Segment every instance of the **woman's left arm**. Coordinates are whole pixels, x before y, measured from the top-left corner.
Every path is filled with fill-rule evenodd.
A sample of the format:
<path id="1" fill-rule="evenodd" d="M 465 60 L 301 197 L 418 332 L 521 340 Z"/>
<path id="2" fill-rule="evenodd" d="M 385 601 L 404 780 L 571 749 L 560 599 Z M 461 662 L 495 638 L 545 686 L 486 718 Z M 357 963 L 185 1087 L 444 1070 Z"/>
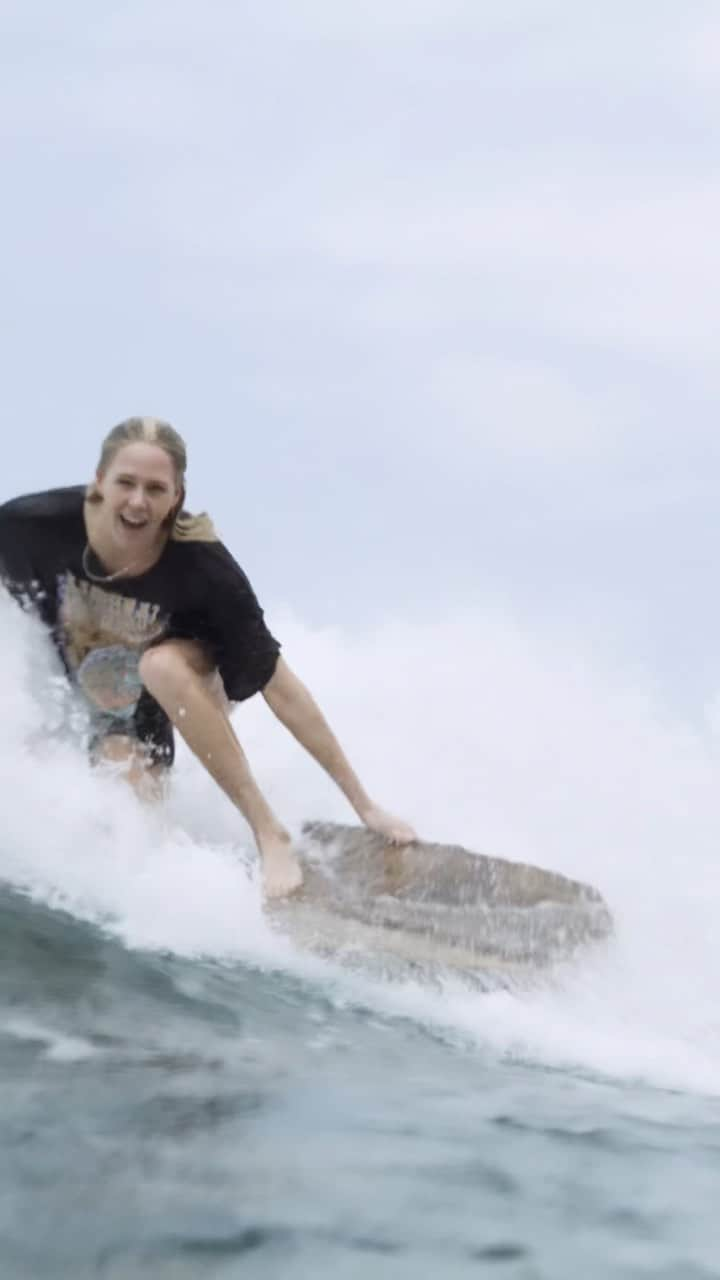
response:
<path id="1" fill-rule="evenodd" d="M 273 712 L 299 742 L 328 773 L 345 795 L 360 819 L 366 826 L 398 844 L 409 843 L 417 839 L 416 833 L 408 824 L 386 812 L 373 803 L 356 775 L 312 695 L 285 662 L 283 658 L 279 656 L 274 674 L 263 690 L 263 696 Z"/>

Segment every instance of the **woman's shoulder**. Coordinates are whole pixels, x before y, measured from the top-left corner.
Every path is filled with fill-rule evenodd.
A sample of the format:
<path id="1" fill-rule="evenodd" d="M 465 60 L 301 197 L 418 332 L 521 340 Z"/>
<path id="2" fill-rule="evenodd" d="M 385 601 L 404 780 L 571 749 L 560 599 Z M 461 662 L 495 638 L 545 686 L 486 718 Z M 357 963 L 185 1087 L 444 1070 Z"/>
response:
<path id="1" fill-rule="evenodd" d="M 185 556 L 211 577 L 218 576 L 222 579 L 228 576 L 237 576 L 245 580 L 245 572 L 223 541 L 216 537 L 210 540 L 186 541 L 173 542 L 176 547 L 181 548 Z"/>
<path id="2" fill-rule="evenodd" d="M 81 515 L 87 486 L 78 485 L 34 493 L 13 498 L 0 505 L 0 520 L 17 522 L 45 520 L 50 521 L 77 517 Z"/>
<path id="3" fill-rule="evenodd" d="M 170 555 L 165 557 L 165 562 L 172 573 L 181 575 L 188 587 L 192 586 L 198 590 L 205 602 L 221 603 L 223 598 L 236 598 L 240 596 L 253 595 L 253 590 L 246 573 L 219 537 L 212 540 L 173 540 L 167 545 Z"/>

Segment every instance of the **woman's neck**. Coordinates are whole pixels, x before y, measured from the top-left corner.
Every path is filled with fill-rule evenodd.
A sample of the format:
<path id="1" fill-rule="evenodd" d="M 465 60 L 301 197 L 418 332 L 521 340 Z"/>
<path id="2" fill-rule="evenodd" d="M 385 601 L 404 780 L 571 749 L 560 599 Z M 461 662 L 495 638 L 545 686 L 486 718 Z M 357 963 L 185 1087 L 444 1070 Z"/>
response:
<path id="1" fill-rule="evenodd" d="M 117 547 L 103 517 L 102 505 L 86 502 L 84 508 L 84 519 L 88 548 L 100 562 L 109 577 L 138 576 L 149 571 L 161 557 L 168 539 L 167 536 L 150 544 L 125 551 Z"/>

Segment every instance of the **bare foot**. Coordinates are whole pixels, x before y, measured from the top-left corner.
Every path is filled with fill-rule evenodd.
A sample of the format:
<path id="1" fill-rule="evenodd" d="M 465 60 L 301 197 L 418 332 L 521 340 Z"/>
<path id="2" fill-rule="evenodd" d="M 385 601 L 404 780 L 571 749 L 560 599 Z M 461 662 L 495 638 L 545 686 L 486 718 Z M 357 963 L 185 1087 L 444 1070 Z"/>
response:
<path id="1" fill-rule="evenodd" d="M 269 899 L 288 896 L 299 889 L 303 879 L 301 867 L 292 847 L 290 837 L 284 832 L 273 831 L 256 836 L 261 855 L 264 894 Z"/>
<path id="2" fill-rule="evenodd" d="M 361 815 L 364 823 L 369 829 L 383 836 L 392 843 L 400 845 L 412 843 L 418 840 L 417 834 L 411 826 L 402 820 L 397 818 L 376 806 L 372 806 Z"/>

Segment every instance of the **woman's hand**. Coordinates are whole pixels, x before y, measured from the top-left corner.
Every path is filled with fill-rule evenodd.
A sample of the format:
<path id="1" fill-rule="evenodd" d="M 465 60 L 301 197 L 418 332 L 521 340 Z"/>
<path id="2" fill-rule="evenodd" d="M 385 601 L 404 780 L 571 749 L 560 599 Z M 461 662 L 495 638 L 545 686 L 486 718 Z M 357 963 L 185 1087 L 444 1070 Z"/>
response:
<path id="1" fill-rule="evenodd" d="M 370 805 L 359 814 L 364 824 L 371 830 L 384 837 L 391 843 L 401 845 L 412 843 L 418 840 L 417 834 L 409 824 L 374 805 Z"/>

